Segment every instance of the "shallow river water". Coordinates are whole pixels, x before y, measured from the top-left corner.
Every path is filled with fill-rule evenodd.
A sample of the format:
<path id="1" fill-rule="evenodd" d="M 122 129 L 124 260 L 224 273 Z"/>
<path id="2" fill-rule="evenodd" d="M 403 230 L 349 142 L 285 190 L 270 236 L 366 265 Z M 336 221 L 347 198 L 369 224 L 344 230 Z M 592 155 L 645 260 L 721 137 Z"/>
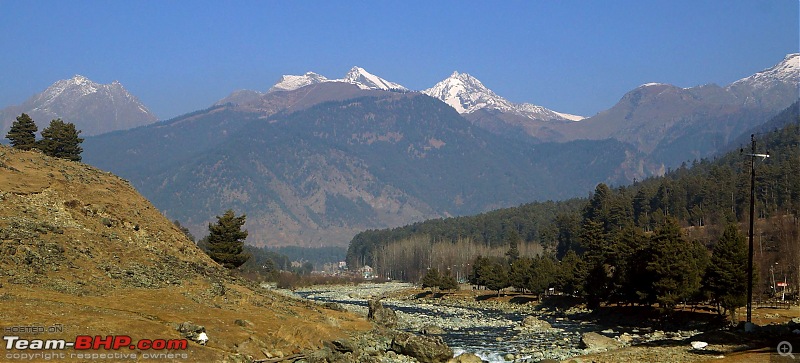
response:
<path id="1" fill-rule="evenodd" d="M 539 319 L 549 322 L 553 329 L 533 330 L 522 327 L 522 322 L 525 317 L 537 314 L 523 309 L 507 309 L 449 302 L 431 303 L 426 300 L 402 299 L 382 299 L 383 305 L 396 311 L 400 322 L 398 328 L 417 333 L 425 326 L 433 325 L 443 328 L 446 333 L 441 336 L 457 355 L 464 352 L 473 353 L 490 362 L 506 362 L 507 355 L 512 354 L 515 362 L 534 362 L 548 358 L 560 360 L 583 353 L 579 347 L 581 334 L 588 331 L 595 331 L 598 327 L 569 320 L 539 315 Z M 297 296 L 320 302 L 335 302 L 352 311 L 365 315 L 367 311 L 367 301 L 370 297 L 379 296 L 391 289 L 407 288 L 412 286 L 403 284 L 379 285 L 366 284 L 357 286 L 314 287 L 310 289 L 294 292 Z"/>

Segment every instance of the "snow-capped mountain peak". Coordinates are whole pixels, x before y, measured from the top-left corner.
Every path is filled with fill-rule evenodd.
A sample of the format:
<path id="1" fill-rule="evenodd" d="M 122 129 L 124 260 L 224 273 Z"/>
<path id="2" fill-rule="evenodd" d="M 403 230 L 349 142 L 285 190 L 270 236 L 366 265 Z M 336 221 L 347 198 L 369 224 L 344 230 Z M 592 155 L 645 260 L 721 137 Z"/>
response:
<path id="1" fill-rule="evenodd" d="M 407 91 L 408 89 L 399 84 L 385 80 L 368 72 L 364 69 L 355 65 L 345 76 L 341 81 L 348 83 L 354 84 L 363 89 L 369 89 L 390 90 Z"/>
<path id="2" fill-rule="evenodd" d="M 313 84 L 328 82 L 340 82 L 353 84 L 362 89 L 387 90 L 396 91 L 408 91 L 408 89 L 401 85 L 393 82 L 388 81 L 372 74 L 360 67 L 355 66 L 341 79 L 329 79 L 323 76 L 313 72 L 308 72 L 303 75 L 283 75 L 279 81 L 267 91 L 267 93 L 279 91 L 291 91 Z"/>
<path id="3" fill-rule="evenodd" d="M 785 56 L 783 60 L 774 66 L 765 70 L 756 73 L 748 77 L 739 80 L 726 87 L 730 90 L 747 85 L 756 89 L 765 89 L 770 87 L 777 82 L 793 85 L 800 83 L 800 53 L 793 53 Z"/>
<path id="4" fill-rule="evenodd" d="M 451 76 L 439 82 L 431 88 L 422 91 L 422 93 L 441 100 L 451 106 L 459 113 L 470 113 L 483 108 L 498 109 L 504 111 L 508 111 L 513 110 L 513 106 L 510 102 L 499 96 L 486 87 L 476 78 L 466 73 L 460 73 L 456 70 Z"/>
<path id="5" fill-rule="evenodd" d="M 132 95 L 117 81 L 107 84 L 99 84 L 82 75 L 76 75 L 71 78 L 57 81 L 42 92 L 33 96 L 20 105 L 16 106 L 10 106 L 0 111 L 0 127 L 9 127 L 15 116 L 23 112 L 27 113 L 35 120 L 41 124 L 56 118 L 60 118 L 67 122 L 72 122 L 87 136 L 118 130 L 126 129 L 151 123 L 158 119 L 136 97 Z"/>
<path id="6" fill-rule="evenodd" d="M 431 88 L 422 91 L 422 93 L 441 100 L 449 105 L 462 114 L 467 114 L 482 109 L 492 109 L 524 116 L 530 119 L 542 121 L 559 120 L 579 121 L 585 117 L 553 111 L 541 106 L 534 105 L 529 103 L 515 104 L 499 96 L 485 86 L 476 78 L 466 73 L 455 71 L 446 79 L 438 83 Z"/>
<path id="7" fill-rule="evenodd" d="M 312 72 L 308 72 L 303 75 L 283 75 L 280 80 L 266 92 L 285 91 L 289 91 L 313 84 L 315 84 L 329 81 L 326 77 Z"/>

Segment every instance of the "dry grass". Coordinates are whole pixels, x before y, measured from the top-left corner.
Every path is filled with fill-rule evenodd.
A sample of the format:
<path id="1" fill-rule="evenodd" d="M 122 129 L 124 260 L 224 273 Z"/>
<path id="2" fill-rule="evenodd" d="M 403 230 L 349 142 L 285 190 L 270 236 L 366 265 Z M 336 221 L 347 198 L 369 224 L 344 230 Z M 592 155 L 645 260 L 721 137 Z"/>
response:
<path id="1" fill-rule="evenodd" d="M 64 331 L 37 335 L 26 333 L 18 335 L 30 339 L 64 339 L 71 342 L 77 335 L 127 335 L 135 339 L 181 339 L 176 325 L 188 321 L 204 326 L 211 340 L 206 347 L 191 343 L 186 353 L 189 361 L 223 361 L 246 356 L 258 359 L 279 351 L 288 355 L 295 351 L 320 347 L 323 341 L 370 329 L 371 325 L 356 315 L 322 309 L 317 305 L 280 296 L 233 277 L 206 256 L 125 180 L 86 165 L 52 158 L 33 152 L 23 152 L 0 146 L 0 306 L 0 327 L 63 325 Z M 65 361 L 86 361 L 76 358 Z"/>

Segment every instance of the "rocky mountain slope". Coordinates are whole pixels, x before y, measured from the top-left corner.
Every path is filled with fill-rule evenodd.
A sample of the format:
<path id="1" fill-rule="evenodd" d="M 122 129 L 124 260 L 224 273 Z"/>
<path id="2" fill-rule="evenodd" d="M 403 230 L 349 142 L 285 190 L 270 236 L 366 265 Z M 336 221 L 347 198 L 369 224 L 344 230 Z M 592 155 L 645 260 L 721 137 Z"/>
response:
<path id="1" fill-rule="evenodd" d="M 84 145 L 86 161 L 126 177 L 171 218 L 177 218 L 202 237 L 207 222 L 228 207 L 248 214 L 253 244 L 290 245 L 344 245 L 354 233 L 364 229 L 390 227 L 426 218 L 468 214 L 535 200 L 565 198 L 588 193 L 600 182 L 617 185 L 661 173 L 687 160 L 709 156 L 780 110 L 770 107 L 797 99 L 797 94 L 786 90 L 798 83 L 793 64 L 800 58 L 792 55 L 777 66 L 726 87 L 711 85 L 686 89 L 664 84 L 647 84 L 627 93 L 616 106 L 580 123 L 555 112 L 562 119 L 534 120 L 524 114 L 545 112 L 537 106 L 512 104 L 491 92 L 474 78 L 458 72 L 431 97 L 415 92 L 389 92 L 375 88 L 389 88 L 390 82 L 372 77 L 356 67 L 350 80 L 374 81 L 372 86 L 335 81 L 313 74 L 284 78 L 283 90 L 264 93 L 246 90 L 211 108 L 138 129 L 87 139 Z M 436 100 L 444 94 L 451 104 Z"/>
<path id="2" fill-rule="evenodd" d="M 23 113 L 29 114 L 37 123 L 40 130 L 47 126 L 52 119 L 59 118 L 65 121 L 74 123 L 78 129 L 82 131 L 82 136 L 96 135 L 112 131 L 128 129 L 152 123 L 158 119 L 138 99 L 127 91 L 119 82 L 115 81 L 110 84 L 99 84 L 77 74 L 71 79 L 58 81 L 39 94 L 33 96 L 20 105 L 8 107 L 0 110 L 0 131 L 4 135 L 10 128 L 16 117 Z"/>
<path id="3" fill-rule="evenodd" d="M 364 320 L 355 316 L 276 295 L 244 281 L 232 277 L 203 253 L 151 204 L 134 190 L 127 181 L 88 165 L 51 158 L 35 152 L 26 152 L 0 146 L 0 299 L 4 302 L 0 322 L 5 327 L 32 326 L 61 326 L 61 330 L 38 334 L 19 333 L 23 339 L 65 339 L 72 342 L 77 335 L 127 335 L 135 339 L 182 339 L 179 326 L 188 320 L 203 326 L 211 339 L 206 347 L 190 342 L 187 349 L 171 351 L 179 356 L 167 361 L 219 361 L 240 362 L 290 354 L 294 351 L 322 348 L 325 342 L 372 328 Z M 138 354 L 157 352 L 125 349 L 117 353 Z M 69 355 L 65 361 L 86 361 Z M 80 353 L 69 348 L 65 353 Z M 101 350 L 97 353 L 115 353 Z"/>
<path id="4" fill-rule="evenodd" d="M 109 169 L 129 179 L 163 211 L 202 236 L 208 221 L 228 207 L 248 215 L 249 243 L 264 245 L 344 245 L 359 230 L 400 225 L 427 218 L 478 212 L 537 199 L 573 196 L 591 190 L 599 179 L 614 183 L 630 177 L 625 170 L 646 168 L 636 154 L 618 142 L 599 141 L 536 145 L 505 139 L 474 126 L 443 102 L 421 94 L 363 90 L 349 84 L 326 82 L 286 92 L 273 92 L 241 104 L 220 106 L 153 126 L 86 139 L 84 161 Z M 565 163 L 581 167 L 564 168 Z M 568 186 L 558 180 L 572 180 Z"/>

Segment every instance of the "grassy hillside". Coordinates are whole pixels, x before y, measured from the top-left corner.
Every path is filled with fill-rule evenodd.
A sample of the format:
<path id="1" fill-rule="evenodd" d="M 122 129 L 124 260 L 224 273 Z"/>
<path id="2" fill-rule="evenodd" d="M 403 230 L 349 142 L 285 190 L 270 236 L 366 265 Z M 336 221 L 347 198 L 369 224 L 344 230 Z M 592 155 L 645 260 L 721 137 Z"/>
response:
<path id="1" fill-rule="evenodd" d="M 246 357 L 265 358 L 265 352 L 289 354 L 293 351 L 320 348 L 322 342 L 371 328 L 363 319 L 335 311 L 322 311 L 316 306 L 282 297 L 232 277 L 203 253 L 179 230 L 123 179 L 86 165 L 48 157 L 36 152 L 26 152 L 0 146 L 0 300 L 4 306 L 0 314 L 0 325 L 6 327 L 62 325 L 63 331 L 36 335 L 20 333 L 26 339 L 65 339 L 72 342 L 77 335 L 128 335 L 135 339 L 181 339 L 177 325 L 189 321 L 205 326 L 211 341 L 205 347 L 191 342 L 186 351 L 174 352 L 188 354 L 188 361 L 243 361 Z M 144 353 L 126 349 L 126 353 Z M 64 361 L 86 361 L 75 358 Z"/>

